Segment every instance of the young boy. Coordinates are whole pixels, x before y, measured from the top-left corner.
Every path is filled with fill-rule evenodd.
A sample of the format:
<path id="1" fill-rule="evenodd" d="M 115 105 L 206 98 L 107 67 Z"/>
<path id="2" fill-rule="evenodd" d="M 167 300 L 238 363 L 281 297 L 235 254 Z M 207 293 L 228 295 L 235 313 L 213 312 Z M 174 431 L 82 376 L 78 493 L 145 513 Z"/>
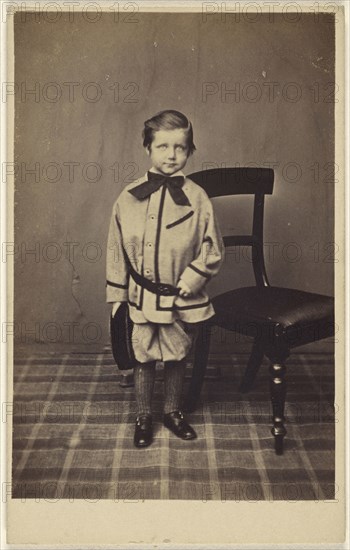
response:
<path id="1" fill-rule="evenodd" d="M 206 292 L 205 287 L 209 280 L 218 273 L 222 260 L 223 243 L 211 202 L 203 189 L 185 176 L 182 171 L 189 157 L 195 149 L 192 126 L 184 114 L 173 110 L 166 110 L 158 113 L 144 123 L 143 144 L 153 165 L 146 175 L 125 187 L 113 207 L 107 246 L 107 302 L 114 302 L 112 316 L 121 302 L 128 301 L 130 317 L 134 324 L 132 342 L 134 354 L 138 363 L 134 370 L 134 378 L 137 409 L 134 443 L 136 447 L 145 447 L 151 444 L 153 437 L 151 401 L 154 386 L 156 361 L 164 362 L 164 425 L 177 436 L 186 440 L 196 438 L 196 432 L 186 421 L 180 409 L 180 400 L 187 356 L 193 341 L 195 324 L 214 316 L 214 310 Z M 123 247 L 130 261 L 124 260 Z"/>

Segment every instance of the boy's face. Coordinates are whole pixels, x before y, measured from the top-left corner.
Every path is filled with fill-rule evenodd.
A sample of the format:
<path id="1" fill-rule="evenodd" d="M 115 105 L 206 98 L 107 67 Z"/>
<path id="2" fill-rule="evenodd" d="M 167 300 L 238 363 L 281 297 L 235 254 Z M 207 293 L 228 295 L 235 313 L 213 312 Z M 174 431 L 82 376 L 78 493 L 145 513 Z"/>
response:
<path id="1" fill-rule="evenodd" d="M 161 173 L 169 176 L 182 169 L 186 164 L 188 156 L 188 149 L 186 132 L 182 129 L 175 129 L 173 130 L 160 130 L 154 133 L 153 141 L 148 152 L 152 161 L 154 168 Z"/>

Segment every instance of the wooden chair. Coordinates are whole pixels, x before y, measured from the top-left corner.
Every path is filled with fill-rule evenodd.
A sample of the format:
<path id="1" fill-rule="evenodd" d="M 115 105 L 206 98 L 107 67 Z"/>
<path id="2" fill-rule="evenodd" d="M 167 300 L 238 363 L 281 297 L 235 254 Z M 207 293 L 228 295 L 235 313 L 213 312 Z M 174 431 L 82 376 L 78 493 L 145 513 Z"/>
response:
<path id="1" fill-rule="evenodd" d="M 270 361 L 270 389 L 272 405 L 273 421 L 272 433 L 274 437 L 276 454 L 283 454 L 283 439 L 286 434 L 284 412 L 286 394 L 285 363 L 292 348 L 334 335 L 334 298 L 323 295 L 286 288 L 270 286 L 265 269 L 263 237 L 264 205 L 265 195 L 271 195 L 273 191 L 274 173 L 272 169 L 262 168 L 223 168 L 193 173 L 188 177 L 205 189 L 209 197 L 236 195 L 254 195 L 254 204 L 252 233 L 248 235 L 223 236 L 225 247 L 236 246 L 250 246 L 252 251 L 252 264 L 256 285 L 228 291 L 212 299 L 216 314 L 210 320 L 200 324 L 194 350 L 194 364 L 188 393 L 185 400 L 184 409 L 188 412 L 194 411 L 198 401 L 202 386 L 209 353 L 211 328 L 216 325 L 225 329 L 253 337 L 254 341 L 251 353 L 240 388 L 240 392 L 247 392 L 252 386 L 256 375 L 265 355 Z"/>

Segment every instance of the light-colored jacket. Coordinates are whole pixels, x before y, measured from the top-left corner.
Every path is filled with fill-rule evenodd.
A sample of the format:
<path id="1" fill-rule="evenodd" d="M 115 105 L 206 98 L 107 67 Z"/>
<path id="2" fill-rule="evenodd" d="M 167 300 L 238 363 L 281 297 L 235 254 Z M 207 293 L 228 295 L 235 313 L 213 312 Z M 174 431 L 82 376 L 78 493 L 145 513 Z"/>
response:
<path id="1" fill-rule="evenodd" d="M 117 302 L 128 301 L 131 319 L 136 323 L 171 323 L 178 318 L 190 323 L 194 323 L 208 319 L 215 313 L 205 288 L 209 280 L 217 274 L 222 263 L 224 247 L 221 235 L 212 204 L 205 191 L 187 177 L 182 188 L 192 206 L 176 205 L 165 185 L 145 199 L 140 200 L 127 191 L 147 181 L 147 174 L 124 188 L 113 206 L 107 245 L 106 272 L 107 270 L 106 297 L 107 302 Z M 122 246 L 135 270 L 149 280 L 169 284 L 176 286 L 180 278 L 188 285 L 194 295 L 186 298 L 178 296 L 159 296 L 138 285 L 129 274 L 128 266 L 124 256 Z"/>

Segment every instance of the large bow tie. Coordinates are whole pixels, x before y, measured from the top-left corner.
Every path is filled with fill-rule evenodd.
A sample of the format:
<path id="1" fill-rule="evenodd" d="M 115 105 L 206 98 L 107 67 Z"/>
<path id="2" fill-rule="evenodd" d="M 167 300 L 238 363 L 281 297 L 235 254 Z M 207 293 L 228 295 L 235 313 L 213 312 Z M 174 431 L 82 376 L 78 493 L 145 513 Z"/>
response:
<path id="1" fill-rule="evenodd" d="M 148 171 L 148 181 L 145 182 L 129 190 L 132 195 L 141 200 L 147 197 L 159 189 L 163 185 L 165 184 L 172 198 L 176 204 L 186 206 L 184 205 L 191 206 L 190 202 L 182 189 L 184 182 L 184 176 L 177 176 L 171 177 Z"/>

